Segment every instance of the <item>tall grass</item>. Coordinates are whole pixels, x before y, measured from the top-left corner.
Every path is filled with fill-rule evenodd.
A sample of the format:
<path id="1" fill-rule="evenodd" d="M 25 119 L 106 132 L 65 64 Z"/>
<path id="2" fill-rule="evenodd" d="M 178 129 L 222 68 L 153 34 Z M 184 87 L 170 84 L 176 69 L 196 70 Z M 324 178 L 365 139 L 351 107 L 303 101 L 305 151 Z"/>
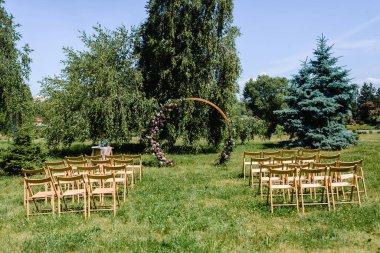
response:
<path id="1" fill-rule="evenodd" d="M 280 252 L 304 252 L 317 251 L 340 252 L 375 252 L 380 250 L 380 185 L 380 173 L 378 168 L 380 147 L 380 135 L 376 134 L 361 135 L 359 145 L 340 152 L 342 159 L 348 161 L 363 158 L 369 196 L 361 208 L 355 205 L 339 206 L 335 212 L 328 212 L 326 207 L 308 207 L 304 216 L 291 207 L 277 207 L 272 215 L 268 206 L 260 204 L 259 197 L 240 176 L 243 151 L 268 150 L 277 148 L 276 141 L 269 142 L 257 141 L 237 146 L 229 165 L 217 168 L 213 164 L 218 154 L 210 153 L 193 155 L 177 154 L 167 154 L 176 161 L 173 168 L 144 167 L 144 177 L 129 194 L 127 202 L 119 208 L 116 217 L 107 212 L 92 214 L 90 219 L 84 220 L 82 215 L 68 214 L 53 219 L 49 216 L 32 217 L 30 222 L 26 222 L 25 211 L 22 202 L 22 177 L 0 177 L 0 243 L 4 252 Z M 152 155 L 144 155 L 144 161 L 146 165 L 154 164 Z"/>

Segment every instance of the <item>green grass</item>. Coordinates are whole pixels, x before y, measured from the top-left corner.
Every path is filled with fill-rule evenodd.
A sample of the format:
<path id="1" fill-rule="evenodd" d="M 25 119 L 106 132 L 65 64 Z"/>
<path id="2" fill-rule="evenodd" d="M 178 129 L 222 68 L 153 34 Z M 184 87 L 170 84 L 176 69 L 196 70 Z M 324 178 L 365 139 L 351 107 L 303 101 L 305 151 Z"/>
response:
<path id="1" fill-rule="evenodd" d="M 2 252 L 280 252 L 377 252 L 380 248 L 380 173 L 378 168 L 380 147 L 380 135 L 376 134 L 361 135 L 359 145 L 341 152 L 342 159 L 348 161 L 363 158 L 369 197 L 363 201 L 363 207 L 353 206 L 339 206 L 335 212 L 328 212 L 325 207 L 307 207 L 305 214 L 298 213 L 294 208 L 286 207 L 276 208 L 272 215 L 268 206 L 261 206 L 255 193 L 240 176 L 242 155 L 243 151 L 267 150 L 276 148 L 276 142 L 257 141 L 237 146 L 231 162 L 225 167 L 214 167 L 213 162 L 217 159 L 218 153 L 191 155 L 168 154 L 175 162 L 175 168 L 161 168 L 145 166 L 145 174 L 142 182 L 138 181 L 134 190 L 130 192 L 127 202 L 119 209 L 115 218 L 108 212 L 92 214 L 90 219 L 84 220 L 81 215 L 69 214 L 53 219 L 49 216 L 31 217 L 29 224 L 26 220 L 25 210 L 22 204 L 22 177 L 0 177 L 0 243 Z M 149 155 L 144 155 L 144 161 L 148 166 L 155 159 Z"/>

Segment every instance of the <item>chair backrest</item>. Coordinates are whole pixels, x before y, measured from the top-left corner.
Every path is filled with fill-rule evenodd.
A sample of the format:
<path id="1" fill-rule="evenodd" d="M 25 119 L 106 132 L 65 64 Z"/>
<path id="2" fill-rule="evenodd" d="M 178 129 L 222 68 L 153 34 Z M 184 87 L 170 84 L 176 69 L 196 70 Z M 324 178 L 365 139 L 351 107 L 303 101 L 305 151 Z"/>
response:
<path id="1" fill-rule="evenodd" d="M 314 176 L 319 175 L 324 175 L 325 177 L 324 181 L 325 180 L 327 180 L 327 175 L 328 167 L 318 167 L 320 168 L 315 168 L 309 169 L 311 168 L 305 169 L 303 168 L 299 169 L 299 179 L 301 183 L 303 177 L 307 179 L 311 179 L 312 183 L 314 180 Z"/>
<path id="2" fill-rule="evenodd" d="M 319 155 L 320 153 L 320 149 L 301 149 L 299 152 L 300 155 L 305 156 L 309 156 L 315 154 L 315 155 Z"/>
<path id="3" fill-rule="evenodd" d="M 126 159 L 128 160 L 120 159 L 114 159 L 113 162 L 114 165 L 132 165 L 133 163 L 133 159 Z"/>
<path id="4" fill-rule="evenodd" d="M 67 165 L 69 166 L 76 167 L 81 166 L 79 167 L 87 166 L 88 164 L 86 160 L 67 160 Z"/>
<path id="5" fill-rule="evenodd" d="M 57 177 L 56 180 L 58 183 L 58 189 L 57 189 L 59 193 L 62 193 L 62 185 L 68 185 L 66 184 L 71 183 L 72 187 L 79 188 L 85 188 L 85 184 L 84 177 L 83 175 L 76 175 L 78 176 L 61 177 Z"/>
<path id="6" fill-rule="evenodd" d="M 316 162 L 317 158 L 317 156 L 315 155 L 311 155 L 313 156 L 296 156 L 295 162 L 298 163 L 312 163 Z"/>
<path id="7" fill-rule="evenodd" d="M 289 184 L 290 180 L 289 181 L 289 177 L 291 177 L 295 178 L 297 174 L 297 169 L 289 169 L 285 170 L 272 168 L 269 168 L 269 178 L 277 177 L 281 177 L 282 181 L 282 184 Z M 269 181 L 271 185 L 272 180 L 270 178 Z"/>
<path id="8" fill-rule="evenodd" d="M 136 155 L 128 154 L 123 154 L 123 159 L 126 160 L 132 159 L 133 160 L 133 164 L 137 164 L 142 165 L 142 155 L 140 154 L 134 154 Z"/>
<path id="9" fill-rule="evenodd" d="M 91 163 L 94 165 L 111 165 L 111 160 L 109 159 L 105 160 L 91 160 Z"/>
<path id="10" fill-rule="evenodd" d="M 268 171 L 271 170 L 282 170 L 284 169 L 284 165 L 282 164 L 263 164 L 259 166 L 261 167 L 259 168 L 263 169 L 267 169 Z"/>
<path id="11" fill-rule="evenodd" d="M 104 166 L 103 169 L 105 173 L 110 172 L 114 172 L 115 174 L 115 178 L 117 175 L 116 173 L 120 171 L 124 171 L 124 173 L 127 169 L 126 165 L 114 165 L 112 166 Z"/>
<path id="12" fill-rule="evenodd" d="M 96 175 L 88 174 L 87 177 L 90 188 L 90 189 L 92 188 L 94 184 L 93 183 L 101 182 L 100 187 L 105 187 L 105 183 L 107 182 L 111 183 L 111 182 L 107 181 L 109 179 L 113 179 L 112 182 L 111 186 L 114 188 L 116 187 L 115 178 L 114 172 L 110 174 Z"/>
<path id="13" fill-rule="evenodd" d="M 337 167 L 337 162 L 331 162 L 329 163 L 313 163 L 312 166 L 313 164 L 313 169 L 325 168 L 336 167 Z"/>
<path id="14" fill-rule="evenodd" d="M 121 154 L 119 155 L 105 155 L 105 159 L 122 159 L 123 157 L 123 155 Z"/>
<path id="15" fill-rule="evenodd" d="M 46 169 L 44 168 L 40 168 L 42 169 L 31 169 L 33 170 L 26 169 L 22 169 L 22 173 L 26 179 L 27 178 L 28 178 L 32 176 L 37 176 L 46 177 L 47 173 Z"/>
<path id="16" fill-rule="evenodd" d="M 90 165 L 91 161 L 96 160 L 102 160 L 103 156 L 102 158 L 102 155 L 88 156 L 87 155 L 83 158 L 87 160 Z"/>
<path id="17" fill-rule="evenodd" d="M 276 151 L 263 151 L 262 153 L 262 157 L 269 157 L 280 156 L 282 155 L 280 150 Z"/>
<path id="18" fill-rule="evenodd" d="M 272 163 L 272 158 L 270 157 L 267 157 L 263 158 L 251 158 L 251 164 L 254 165 L 270 164 Z"/>
<path id="19" fill-rule="evenodd" d="M 284 165 L 286 166 L 285 168 L 289 170 L 290 169 L 298 169 L 296 170 L 303 169 L 309 169 L 310 167 L 310 163 L 299 164 L 293 163 L 295 164 L 288 164 Z"/>
<path id="20" fill-rule="evenodd" d="M 293 149 L 291 150 L 281 150 L 281 154 L 283 157 L 286 156 L 297 156 L 299 152 L 299 150 Z"/>
<path id="21" fill-rule="evenodd" d="M 34 179 L 28 178 L 24 178 L 24 180 L 26 188 L 30 195 L 31 197 L 34 193 L 32 192 L 34 192 L 33 188 L 37 188 L 39 192 L 40 191 L 48 191 L 49 188 L 50 190 L 50 192 L 54 192 L 55 195 L 56 193 L 56 191 L 51 177 L 47 177 L 45 178 L 41 178 L 37 179 L 33 178 Z M 49 185 L 48 186 L 48 187 L 45 186 Z"/>
<path id="22" fill-rule="evenodd" d="M 65 160 L 68 161 L 68 160 L 75 161 L 80 161 L 84 160 L 84 159 L 83 155 L 79 155 L 81 156 L 75 156 L 69 157 L 71 156 L 65 156 Z"/>
<path id="23" fill-rule="evenodd" d="M 336 167 L 340 167 L 355 166 L 355 165 L 359 168 L 361 168 L 363 163 L 363 160 L 357 160 L 359 161 L 347 162 L 338 161 Z"/>
<path id="24" fill-rule="evenodd" d="M 262 152 L 258 151 L 259 152 L 249 152 L 245 151 L 243 154 L 243 158 L 245 159 L 246 158 L 251 158 L 253 157 L 258 158 L 262 157 Z"/>
<path id="25" fill-rule="evenodd" d="M 48 170 L 50 175 L 53 182 L 57 182 L 56 179 L 56 177 L 61 176 L 61 177 L 63 176 L 67 177 L 72 176 L 72 167 L 68 166 L 69 167 L 59 168 L 55 168 L 49 167 Z"/>
<path id="26" fill-rule="evenodd" d="M 339 161 L 340 159 L 340 153 L 332 155 L 319 155 L 318 160 L 320 162 L 329 160 L 327 161 Z"/>
<path id="27" fill-rule="evenodd" d="M 290 164 L 295 162 L 295 158 L 293 157 L 274 157 L 272 158 L 273 164 L 279 163 L 284 164 Z"/>
<path id="28" fill-rule="evenodd" d="M 338 167 L 330 167 L 329 173 L 330 171 L 330 176 L 334 176 L 336 172 L 337 173 L 340 174 L 344 173 L 348 174 L 351 173 L 356 174 L 357 167 L 355 164 L 354 166 Z"/>
<path id="29" fill-rule="evenodd" d="M 85 174 L 85 175 L 89 174 L 100 173 L 100 169 L 99 165 L 95 165 L 97 166 L 79 166 L 76 168 L 76 172 L 80 174 Z"/>
<path id="30" fill-rule="evenodd" d="M 45 167 L 48 168 L 62 168 L 66 167 L 66 165 L 64 161 L 51 162 L 47 162 L 46 160 L 45 165 Z"/>

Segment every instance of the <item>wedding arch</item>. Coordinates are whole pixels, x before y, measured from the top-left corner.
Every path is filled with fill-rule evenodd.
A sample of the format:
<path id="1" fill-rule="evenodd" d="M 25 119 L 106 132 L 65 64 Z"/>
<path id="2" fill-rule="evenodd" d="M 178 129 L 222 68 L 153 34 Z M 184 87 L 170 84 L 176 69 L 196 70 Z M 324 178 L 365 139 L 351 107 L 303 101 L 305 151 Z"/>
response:
<path id="1" fill-rule="evenodd" d="M 234 143 L 231 134 L 231 128 L 229 120 L 225 113 L 215 104 L 207 100 L 200 98 L 183 98 L 169 101 L 156 113 L 154 118 L 151 122 L 149 133 L 146 137 L 151 148 L 152 155 L 155 155 L 158 160 L 160 165 L 173 166 L 173 160 L 166 158 L 166 154 L 162 149 L 160 144 L 158 140 L 163 125 L 165 121 L 165 114 L 177 108 L 179 104 L 183 102 L 188 100 L 201 102 L 209 105 L 216 109 L 226 123 L 228 128 L 228 137 L 225 142 L 223 151 L 221 152 L 217 161 L 219 165 L 226 163 L 230 158 L 233 148 Z"/>

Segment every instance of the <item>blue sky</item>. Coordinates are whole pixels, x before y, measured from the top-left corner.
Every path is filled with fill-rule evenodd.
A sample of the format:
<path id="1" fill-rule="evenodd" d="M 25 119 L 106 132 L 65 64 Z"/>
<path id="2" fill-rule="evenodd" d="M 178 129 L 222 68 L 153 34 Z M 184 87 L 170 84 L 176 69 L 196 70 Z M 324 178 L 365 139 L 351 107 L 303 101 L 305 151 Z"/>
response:
<path id="1" fill-rule="evenodd" d="M 380 0 L 314 0 L 289 0 L 285 1 L 275 0 L 234 0 L 234 24 L 240 28 L 241 35 L 237 40 L 237 47 L 243 71 L 239 79 L 239 84 L 242 90 L 246 81 L 264 73 L 273 76 L 282 76 L 290 78 L 299 69 L 300 61 L 312 56 L 312 52 L 316 45 L 316 39 L 323 33 L 329 40 L 329 44 L 334 44 L 333 51 L 335 56 L 342 56 L 337 64 L 351 70 L 350 75 L 354 82 L 361 84 L 366 81 L 374 83 L 376 87 L 380 87 Z M 91 33 L 93 24 L 99 23 L 108 28 L 113 29 L 123 24 L 128 28 L 139 25 L 146 17 L 145 0 L 67 0 L 63 1 L 41 0 L 6 0 L 5 9 L 15 17 L 15 21 L 22 26 L 17 30 L 23 35 L 21 44 L 28 43 L 33 50 L 31 57 L 33 61 L 30 85 L 33 95 L 38 94 L 40 87 L 38 83 L 43 77 L 57 75 L 62 68 L 60 61 L 65 59 L 62 48 L 67 46 L 79 50 L 83 49 L 78 30 Z"/>

